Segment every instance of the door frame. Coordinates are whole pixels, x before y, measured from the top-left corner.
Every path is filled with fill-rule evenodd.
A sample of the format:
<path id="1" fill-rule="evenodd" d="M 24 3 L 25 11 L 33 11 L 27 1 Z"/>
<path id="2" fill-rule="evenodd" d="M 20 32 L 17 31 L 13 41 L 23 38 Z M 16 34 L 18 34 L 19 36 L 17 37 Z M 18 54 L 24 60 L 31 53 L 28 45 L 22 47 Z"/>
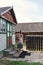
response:
<path id="1" fill-rule="evenodd" d="M 7 49 L 9 46 L 8 42 L 8 38 L 7 37 L 8 37 L 8 33 L 9 33 L 9 37 L 10 37 L 10 33 L 13 33 L 11 32 L 13 31 L 10 32 L 10 25 L 12 25 L 12 23 L 6 22 L 6 39 L 7 39 L 6 42 L 7 44 L 6 45 Z M 9 24 L 9 32 L 8 29 L 7 30 L 8 26 L 7 28 L 8 25 Z"/>

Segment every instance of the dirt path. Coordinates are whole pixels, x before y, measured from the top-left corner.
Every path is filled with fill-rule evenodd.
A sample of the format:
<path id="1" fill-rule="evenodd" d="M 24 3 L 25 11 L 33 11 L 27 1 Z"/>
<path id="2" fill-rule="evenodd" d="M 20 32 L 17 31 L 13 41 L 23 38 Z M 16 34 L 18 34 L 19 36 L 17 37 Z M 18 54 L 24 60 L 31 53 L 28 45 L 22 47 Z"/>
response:
<path id="1" fill-rule="evenodd" d="M 25 58 L 6 58 L 6 60 L 15 61 L 21 61 L 32 62 L 38 62 L 43 63 L 43 52 L 32 52 L 30 56 L 26 55 L 28 56 L 25 56 Z"/>

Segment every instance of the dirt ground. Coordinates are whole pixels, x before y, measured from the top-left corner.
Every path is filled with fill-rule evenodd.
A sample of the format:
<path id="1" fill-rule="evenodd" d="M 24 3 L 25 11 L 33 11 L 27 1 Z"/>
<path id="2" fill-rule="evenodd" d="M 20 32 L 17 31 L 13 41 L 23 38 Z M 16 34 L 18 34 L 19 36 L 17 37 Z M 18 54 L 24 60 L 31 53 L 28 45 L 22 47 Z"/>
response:
<path id="1" fill-rule="evenodd" d="M 7 60 L 14 61 L 20 61 L 33 62 L 38 62 L 43 63 L 43 52 L 39 51 L 41 52 L 37 51 L 32 51 L 26 50 L 26 44 L 24 44 L 22 50 L 27 51 L 32 54 L 30 56 L 28 55 L 25 56 L 25 58 L 6 58 Z"/>

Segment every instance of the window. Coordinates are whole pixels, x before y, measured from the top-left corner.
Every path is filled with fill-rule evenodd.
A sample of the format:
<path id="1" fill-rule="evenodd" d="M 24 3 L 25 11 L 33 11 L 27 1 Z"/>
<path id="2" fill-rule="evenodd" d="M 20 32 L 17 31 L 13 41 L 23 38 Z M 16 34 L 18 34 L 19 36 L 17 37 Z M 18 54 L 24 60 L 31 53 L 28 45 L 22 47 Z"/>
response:
<path id="1" fill-rule="evenodd" d="M 10 24 L 10 32 L 12 32 L 12 24 Z"/>
<path id="2" fill-rule="evenodd" d="M 0 32 L 6 32 L 6 21 L 5 20 L 0 18 Z"/>
<path id="3" fill-rule="evenodd" d="M 8 23 L 7 24 L 7 30 L 8 32 L 12 32 L 12 24 Z"/>
<path id="4" fill-rule="evenodd" d="M 7 23 L 7 31 L 9 31 L 9 23 Z"/>
<path id="5" fill-rule="evenodd" d="M 7 34 L 8 38 L 9 36 L 9 31 Z"/>
<path id="6" fill-rule="evenodd" d="M 15 25 L 13 25 L 13 33 L 15 30 Z"/>
<path id="7" fill-rule="evenodd" d="M 12 36 L 12 33 L 10 33 L 10 36 Z"/>

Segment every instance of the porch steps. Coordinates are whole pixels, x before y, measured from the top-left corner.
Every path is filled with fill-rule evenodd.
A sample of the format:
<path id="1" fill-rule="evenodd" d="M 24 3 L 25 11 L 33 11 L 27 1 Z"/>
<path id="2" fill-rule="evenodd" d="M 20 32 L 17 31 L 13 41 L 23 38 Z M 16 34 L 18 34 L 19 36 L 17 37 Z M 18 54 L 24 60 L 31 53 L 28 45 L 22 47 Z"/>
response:
<path id="1" fill-rule="evenodd" d="M 3 50 L 6 52 L 9 52 L 13 49 L 8 48 L 10 49 Z"/>
<path id="2" fill-rule="evenodd" d="M 16 50 L 18 49 L 11 50 L 13 49 L 6 49 L 8 50 L 4 50 L 3 55 L 5 57 L 10 57 L 15 58 L 19 58 L 19 57 L 22 52 L 21 50 L 19 51 Z"/>
<path id="3" fill-rule="evenodd" d="M 19 57 L 22 52 L 23 51 L 19 51 L 13 55 L 15 58 L 19 58 Z"/>
<path id="4" fill-rule="evenodd" d="M 27 55 L 29 55 L 30 57 L 31 53 L 26 51 L 15 49 L 7 49 L 5 50 L 4 51 L 3 56 L 5 57 L 16 58 L 23 58 Z"/>
<path id="5" fill-rule="evenodd" d="M 11 49 L 7 49 L 3 51 L 3 55 L 4 57 L 8 56 L 10 51 L 11 51 Z"/>
<path id="6" fill-rule="evenodd" d="M 9 54 L 14 54 L 18 51 L 15 50 L 14 51 L 10 51 Z"/>

